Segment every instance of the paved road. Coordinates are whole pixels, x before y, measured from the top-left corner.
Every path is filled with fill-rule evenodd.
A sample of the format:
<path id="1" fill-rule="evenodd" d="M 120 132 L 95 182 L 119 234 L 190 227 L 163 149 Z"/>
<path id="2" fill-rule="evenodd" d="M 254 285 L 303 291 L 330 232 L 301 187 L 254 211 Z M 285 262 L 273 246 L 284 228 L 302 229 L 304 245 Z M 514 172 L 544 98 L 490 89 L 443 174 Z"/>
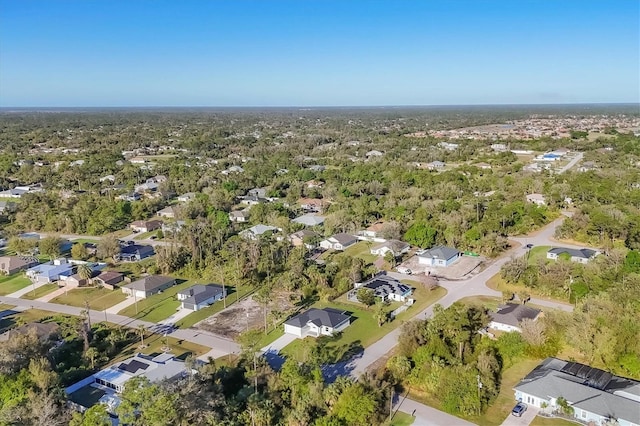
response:
<path id="1" fill-rule="evenodd" d="M 104 237 L 99 236 L 76 234 L 69 234 L 47 233 L 36 233 L 42 238 L 50 236 L 55 236 L 72 241 L 79 239 L 87 239 L 99 241 Z M 175 243 L 168 241 L 161 241 L 150 239 L 134 240 L 133 238 L 140 234 L 134 233 L 125 236 L 118 239 L 125 241 L 133 241 L 137 244 L 141 244 L 155 246 L 168 246 Z"/>
<path id="2" fill-rule="evenodd" d="M 395 403 L 392 409 L 413 415 L 415 418 L 413 425 L 418 426 L 472 426 L 474 424 L 431 407 L 407 398 L 400 397 Z"/>
<path id="3" fill-rule="evenodd" d="M 573 167 L 581 160 L 582 160 L 584 154 L 582 153 L 577 153 L 577 154 L 568 164 L 561 168 L 558 172 L 558 174 L 561 174 L 565 172 Z"/>
<path id="4" fill-rule="evenodd" d="M 137 328 L 142 325 L 152 332 L 160 334 L 165 334 L 176 339 L 183 340 L 202 345 L 213 349 L 213 352 L 218 356 L 223 356 L 232 353 L 239 353 L 240 349 L 238 345 L 231 340 L 224 339 L 211 333 L 202 330 L 192 329 L 177 329 L 171 325 L 157 324 L 145 321 L 138 320 L 124 316 L 101 311 L 92 310 L 90 313 L 92 322 L 107 321 L 119 325 L 133 328 Z M 0 303 L 4 303 L 15 306 L 40 309 L 68 315 L 73 315 L 77 316 L 81 315 L 83 309 L 77 307 L 38 301 L 36 300 L 28 300 L 4 296 L 0 296 Z"/>

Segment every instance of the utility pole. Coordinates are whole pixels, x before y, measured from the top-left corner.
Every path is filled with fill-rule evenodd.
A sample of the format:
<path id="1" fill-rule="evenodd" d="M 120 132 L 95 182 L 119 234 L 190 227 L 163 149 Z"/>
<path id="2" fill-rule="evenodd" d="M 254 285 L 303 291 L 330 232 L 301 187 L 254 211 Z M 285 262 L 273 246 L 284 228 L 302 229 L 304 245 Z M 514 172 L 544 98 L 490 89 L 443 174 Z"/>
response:
<path id="1" fill-rule="evenodd" d="M 390 406 L 389 421 L 391 422 L 393 415 L 393 395 L 394 397 L 393 387 L 391 387 L 390 390 Z"/>

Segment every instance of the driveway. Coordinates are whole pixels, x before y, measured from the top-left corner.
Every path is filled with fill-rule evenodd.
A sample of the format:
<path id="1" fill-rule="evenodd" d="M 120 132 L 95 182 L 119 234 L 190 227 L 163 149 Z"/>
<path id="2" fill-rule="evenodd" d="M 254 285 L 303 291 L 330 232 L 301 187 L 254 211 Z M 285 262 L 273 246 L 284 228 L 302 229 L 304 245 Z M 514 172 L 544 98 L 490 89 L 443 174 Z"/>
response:
<path id="1" fill-rule="evenodd" d="M 179 309 L 176 313 L 161 321 L 157 324 L 173 325 L 188 315 L 194 312 L 193 310 L 187 309 Z"/>
<path id="2" fill-rule="evenodd" d="M 532 406 L 528 406 L 528 407 L 524 414 L 520 417 L 513 416 L 509 413 L 508 417 L 504 421 L 501 426 L 528 426 L 533 420 L 536 416 L 539 410 L 538 408 Z M 515 407 L 515 400 L 514 405 Z"/>
<path id="3" fill-rule="evenodd" d="M 413 425 L 418 426 L 473 426 L 474 424 L 462 419 L 410 399 L 401 397 L 396 401 L 395 401 L 393 409 L 399 411 L 415 416 L 415 418 Z"/>
<path id="4" fill-rule="evenodd" d="M 135 298 L 130 296 L 123 301 L 107 309 L 106 310 L 107 313 L 112 314 L 116 314 L 122 310 L 134 304 L 135 302 Z"/>
<path id="5" fill-rule="evenodd" d="M 15 298 L 19 298 L 33 290 L 38 288 L 46 284 L 42 282 L 38 282 L 34 285 L 33 283 L 13 293 L 6 296 L 7 297 Z"/>

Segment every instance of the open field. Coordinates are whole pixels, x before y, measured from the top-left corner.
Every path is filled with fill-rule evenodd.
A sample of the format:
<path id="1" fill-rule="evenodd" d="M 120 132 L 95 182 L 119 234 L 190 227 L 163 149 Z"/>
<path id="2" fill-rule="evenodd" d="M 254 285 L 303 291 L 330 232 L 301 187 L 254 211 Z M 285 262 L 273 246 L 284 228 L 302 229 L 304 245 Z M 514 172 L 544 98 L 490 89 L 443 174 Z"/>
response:
<path id="1" fill-rule="evenodd" d="M 37 299 L 58 289 L 60 287 L 56 284 L 49 283 L 36 288 L 35 291 L 30 291 L 21 297 L 23 299 L 33 300 Z"/>
<path id="2" fill-rule="evenodd" d="M 88 288 L 79 288 L 68 291 L 68 292 L 53 299 L 49 302 L 80 307 L 85 307 L 85 301 L 89 301 L 89 307 L 94 310 L 104 310 L 121 302 L 126 299 L 126 295 L 119 289 L 113 290 L 109 290 L 104 288 L 94 287 Z"/>
<path id="3" fill-rule="evenodd" d="M 23 273 L 18 273 L 10 276 L 4 276 L 0 277 L 0 295 L 7 295 L 13 293 L 26 287 L 32 283 Z"/>
<path id="4" fill-rule="evenodd" d="M 338 301 L 328 302 L 317 301 L 312 307 L 319 308 L 328 307 L 349 312 L 352 317 L 352 323 L 339 336 L 331 337 L 323 337 L 316 339 L 326 358 L 325 362 L 335 362 L 343 360 L 376 342 L 388 333 L 401 325 L 404 321 L 408 320 L 441 298 L 446 294 L 446 289 L 438 288 L 430 292 L 412 282 L 416 289 L 415 293 L 416 303 L 393 320 L 384 324 L 380 327 L 374 317 L 373 308 L 367 309 L 362 305 L 354 303 L 346 303 Z M 282 353 L 304 362 L 307 353 L 306 347 L 313 343 L 314 338 L 307 338 L 297 340 L 286 346 Z"/>

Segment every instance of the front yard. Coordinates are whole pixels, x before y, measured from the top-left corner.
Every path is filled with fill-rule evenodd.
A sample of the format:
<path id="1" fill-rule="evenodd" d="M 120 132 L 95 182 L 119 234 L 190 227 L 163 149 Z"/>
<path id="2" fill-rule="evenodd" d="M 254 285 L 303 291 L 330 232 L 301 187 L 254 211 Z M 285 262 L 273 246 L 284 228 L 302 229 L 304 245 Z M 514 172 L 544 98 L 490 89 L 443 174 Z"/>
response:
<path id="1" fill-rule="evenodd" d="M 339 336 L 319 338 L 318 342 L 324 357 L 324 362 L 333 363 L 347 358 L 361 350 L 371 345 L 399 326 L 405 321 L 410 319 L 441 298 L 446 294 L 446 290 L 439 287 L 432 291 L 427 290 L 417 283 L 413 282 L 407 282 L 416 288 L 415 293 L 416 303 L 393 320 L 384 324 L 380 327 L 374 317 L 374 307 L 368 309 L 359 303 L 345 302 L 344 299 L 331 302 L 317 302 L 311 307 L 322 308 L 328 307 L 350 312 L 352 317 L 352 323 Z M 281 353 L 287 356 L 291 356 L 298 360 L 303 361 L 307 355 L 306 346 L 313 343 L 313 338 L 309 337 L 304 339 L 299 339 L 286 346 Z"/>
<path id="2" fill-rule="evenodd" d="M 372 264 L 377 258 L 377 256 L 370 253 L 370 248 L 377 243 L 367 242 L 369 241 L 359 241 L 359 242 L 349 247 L 343 251 L 328 250 L 321 255 L 320 259 L 327 261 L 330 257 L 344 253 L 346 255 L 350 257 L 357 257 L 362 259 L 367 264 Z"/>
<path id="3" fill-rule="evenodd" d="M 29 309 L 22 312 L 18 312 L 4 317 L 0 319 L 0 333 L 4 332 L 6 329 L 11 328 L 23 324 L 27 324 L 33 322 L 40 322 L 42 319 L 58 315 L 60 315 L 54 312 L 36 309 Z"/>
<path id="4" fill-rule="evenodd" d="M 213 305 L 199 310 L 192 313 L 176 323 L 176 326 L 183 328 L 188 328 L 205 319 L 219 312 L 225 308 L 223 301 L 216 301 Z M 235 292 L 235 287 L 229 286 L 226 287 L 227 294 L 226 301 L 226 306 L 228 307 L 235 303 L 238 297 L 242 298 L 248 294 L 253 290 L 251 286 L 247 285 L 240 286 L 240 293 L 238 296 Z"/>
<path id="5" fill-rule="evenodd" d="M 121 311 L 118 314 L 150 322 L 158 322 L 163 320 L 174 314 L 181 304 L 176 297 L 177 292 L 186 289 L 196 283 L 193 281 L 186 281 L 165 290 L 161 293 L 153 295 L 147 298 L 137 300 L 137 308 L 135 303 Z"/>
<path id="6" fill-rule="evenodd" d="M 65 294 L 58 296 L 50 301 L 51 303 L 55 303 L 80 307 L 85 307 L 85 301 L 89 301 L 89 305 L 92 310 L 104 310 L 125 300 L 127 296 L 119 289 L 113 290 L 97 287 L 91 287 L 87 288 L 78 288 L 69 291 Z"/>
<path id="7" fill-rule="evenodd" d="M 60 287 L 56 284 L 49 283 L 36 288 L 37 289 L 28 292 L 21 297 L 23 299 L 34 300 L 46 295 L 58 289 Z"/>
<path id="8" fill-rule="evenodd" d="M 4 276 L 0 277 L 0 295 L 7 295 L 13 293 L 26 287 L 32 283 L 22 272 L 8 276 Z"/>

